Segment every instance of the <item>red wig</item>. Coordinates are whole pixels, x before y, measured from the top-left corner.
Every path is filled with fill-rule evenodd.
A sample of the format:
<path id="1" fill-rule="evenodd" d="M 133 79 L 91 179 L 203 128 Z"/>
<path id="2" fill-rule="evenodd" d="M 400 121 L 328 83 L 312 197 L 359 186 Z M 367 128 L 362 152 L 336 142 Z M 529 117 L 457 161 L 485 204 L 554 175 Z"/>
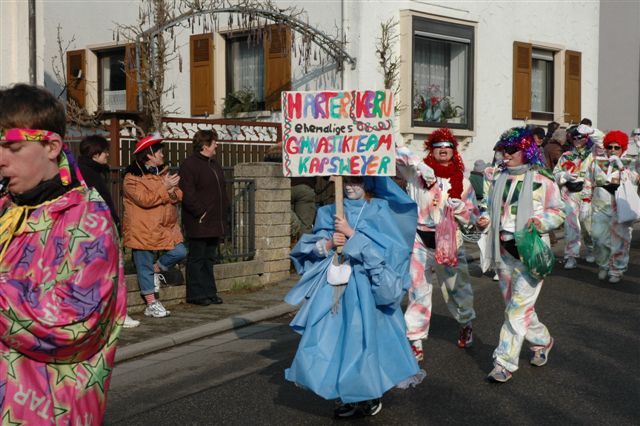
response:
<path id="1" fill-rule="evenodd" d="M 448 128 L 440 128 L 431 134 L 425 144 L 425 147 L 430 151 L 423 161 L 434 170 L 436 177 L 444 178 L 448 178 L 451 186 L 448 192 L 449 197 L 459 199 L 461 198 L 463 190 L 464 168 L 464 164 L 457 150 L 458 143 L 456 138 Z M 434 144 L 445 141 L 453 143 L 453 156 L 449 165 L 444 165 L 436 161 L 432 153 Z"/>
<path id="2" fill-rule="evenodd" d="M 606 149 L 610 144 L 615 143 L 619 144 L 622 148 L 622 152 L 626 152 L 628 145 L 628 136 L 623 132 L 618 130 L 614 130 L 607 133 L 604 138 L 603 144 Z"/>

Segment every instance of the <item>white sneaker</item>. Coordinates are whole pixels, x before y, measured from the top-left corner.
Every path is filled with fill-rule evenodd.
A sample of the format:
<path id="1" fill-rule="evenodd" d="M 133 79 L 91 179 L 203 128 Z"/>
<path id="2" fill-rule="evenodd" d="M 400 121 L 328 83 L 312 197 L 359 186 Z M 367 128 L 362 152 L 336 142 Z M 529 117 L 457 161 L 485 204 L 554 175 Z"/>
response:
<path id="1" fill-rule="evenodd" d="M 159 293 L 160 288 L 161 284 L 164 286 L 168 286 L 165 278 L 163 274 L 159 273 L 154 273 L 154 293 Z"/>
<path id="2" fill-rule="evenodd" d="M 166 310 L 166 308 L 157 300 L 147 306 L 144 312 L 144 316 L 150 316 L 155 318 L 159 318 L 166 317 L 170 315 L 170 311 Z"/>
<path id="3" fill-rule="evenodd" d="M 585 258 L 586 262 L 589 263 L 594 263 L 595 261 L 595 256 L 591 255 L 587 255 Z"/>
<path id="4" fill-rule="evenodd" d="M 564 269 L 575 269 L 577 266 L 576 258 L 570 257 L 568 258 L 567 258 L 565 263 L 564 265 Z"/>
<path id="5" fill-rule="evenodd" d="M 136 320 L 132 318 L 127 314 L 125 318 L 125 320 L 123 324 L 123 328 L 134 328 L 140 325 L 140 321 Z"/>
<path id="6" fill-rule="evenodd" d="M 609 283 L 619 283 L 621 280 L 621 276 L 618 276 L 612 275 L 610 276 L 609 277 Z"/>
<path id="7" fill-rule="evenodd" d="M 493 277 L 493 281 L 499 281 L 499 276 L 496 272 L 495 275 Z"/>
<path id="8" fill-rule="evenodd" d="M 604 280 L 606 279 L 608 274 L 608 270 L 604 269 L 600 269 L 598 273 L 598 279 L 600 280 Z"/>

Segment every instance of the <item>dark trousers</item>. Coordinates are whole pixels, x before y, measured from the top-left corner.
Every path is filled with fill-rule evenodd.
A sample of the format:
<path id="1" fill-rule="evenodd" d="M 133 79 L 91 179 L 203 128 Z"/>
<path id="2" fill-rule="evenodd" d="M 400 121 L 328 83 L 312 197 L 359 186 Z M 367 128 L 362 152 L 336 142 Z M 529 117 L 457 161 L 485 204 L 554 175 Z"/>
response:
<path id="1" fill-rule="evenodd" d="M 187 266 L 186 271 L 187 275 L 186 280 L 186 298 L 187 302 L 192 302 L 214 297 L 217 295 L 217 290 L 213 270 L 214 263 L 216 256 L 219 240 L 216 236 L 211 238 L 194 238 L 188 239 L 188 245 Z"/>

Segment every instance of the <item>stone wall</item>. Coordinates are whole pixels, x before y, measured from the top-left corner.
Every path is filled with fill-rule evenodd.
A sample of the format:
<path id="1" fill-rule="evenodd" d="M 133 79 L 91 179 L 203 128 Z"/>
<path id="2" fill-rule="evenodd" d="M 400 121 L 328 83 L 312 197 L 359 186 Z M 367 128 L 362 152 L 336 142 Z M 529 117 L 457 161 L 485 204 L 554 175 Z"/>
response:
<path id="1" fill-rule="evenodd" d="M 248 261 L 215 265 L 214 270 L 218 291 L 222 292 L 256 287 L 285 280 L 290 277 L 290 261 L 288 256 L 290 251 L 291 194 L 290 180 L 282 175 L 282 166 L 278 163 L 247 163 L 234 166 L 234 178 L 251 179 L 256 182 L 255 205 L 255 232 L 256 254 L 253 260 Z M 130 313 L 141 312 L 145 308 L 144 302 L 140 295 L 136 275 L 127 275 L 126 280 L 128 291 L 128 305 Z M 187 287 L 183 286 L 160 288 L 160 299 L 166 307 L 185 302 Z"/>

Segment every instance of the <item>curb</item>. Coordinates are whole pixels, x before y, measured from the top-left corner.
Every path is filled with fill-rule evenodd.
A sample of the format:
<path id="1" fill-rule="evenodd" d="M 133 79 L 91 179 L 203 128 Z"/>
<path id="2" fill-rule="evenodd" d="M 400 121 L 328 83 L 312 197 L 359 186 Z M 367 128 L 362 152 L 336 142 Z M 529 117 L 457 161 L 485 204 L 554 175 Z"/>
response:
<path id="1" fill-rule="evenodd" d="M 118 349 L 116 353 L 115 362 L 117 364 L 140 356 L 167 349 L 179 345 L 227 331 L 240 328 L 296 311 L 298 307 L 290 305 L 286 303 L 282 303 L 277 305 L 262 309 L 233 316 L 219 320 L 203 324 L 199 326 L 170 334 L 166 336 L 154 338 L 141 342 L 132 344 Z"/>

